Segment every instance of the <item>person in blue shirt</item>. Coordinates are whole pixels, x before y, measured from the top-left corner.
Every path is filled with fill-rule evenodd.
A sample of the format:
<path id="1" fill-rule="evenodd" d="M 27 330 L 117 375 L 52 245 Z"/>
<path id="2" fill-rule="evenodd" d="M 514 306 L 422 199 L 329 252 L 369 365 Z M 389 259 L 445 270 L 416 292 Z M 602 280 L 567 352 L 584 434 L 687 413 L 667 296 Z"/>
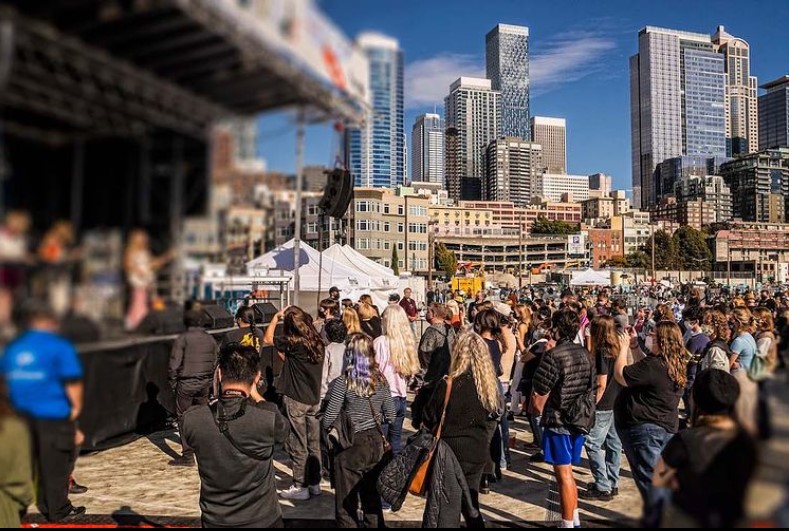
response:
<path id="1" fill-rule="evenodd" d="M 40 512 L 51 522 L 60 522 L 74 519 L 85 513 L 85 507 L 74 507 L 68 498 L 69 480 L 75 463 L 77 446 L 85 439 L 76 424 L 83 406 L 83 371 L 77 352 L 71 343 L 57 334 L 58 322 L 53 312 L 45 306 L 35 303 L 26 308 L 27 330 L 7 347 L 0 360 L 0 374 L 5 378 L 11 403 L 18 414 L 28 421 L 37 476 L 37 505 Z"/>
<path id="2" fill-rule="evenodd" d="M 733 310 L 729 317 L 729 323 L 732 331 L 730 347 L 731 353 L 729 358 L 731 374 L 737 379 L 740 385 L 740 393 L 735 408 L 735 416 L 743 428 L 752 435 L 757 435 L 758 384 L 750 378 L 749 373 L 753 360 L 757 353 L 758 349 L 756 342 L 752 334 L 755 330 L 755 321 L 750 311 L 746 308 L 738 307 Z"/>

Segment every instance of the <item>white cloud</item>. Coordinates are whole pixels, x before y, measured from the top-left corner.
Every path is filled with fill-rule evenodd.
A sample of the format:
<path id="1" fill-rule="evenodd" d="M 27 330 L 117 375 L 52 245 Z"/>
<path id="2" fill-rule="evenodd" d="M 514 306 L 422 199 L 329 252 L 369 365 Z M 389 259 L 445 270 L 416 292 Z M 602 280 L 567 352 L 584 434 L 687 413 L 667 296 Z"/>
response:
<path id="1" fill-rule="evenodd" d="M 404 84 L 406 108 L 414 108 L 435 105 L 443 105 L 443 98 L 448 94 L 450 84 L 461 76 L 484 77 L 485 73 L 484 61 L 479 56 L 464 54 L 442 53 L 426 59 L 416 60 L 406 66 Z"/>
<path id="2" fill-rule="evenodd" d="M 616 40 L 601 33 L 578 31 L 580 32 L 563 32 L 548 39 L 543 46 L 533 47 L 529 65 L 532 96 L 537 96 L 553 90 L 561 85 L 574 82 L 593 74 L 601 72 L 606 66 L 607 55 L 617 47 Z M 443 99 L 448 93 L 450 84 L 460 76 L 485 77 L 484 57 L 480 55 L 458 54 L 443 52 L 435 56 L 414 61 L 405 67 L 405 108 L 417 108 L 443 104 Z"/>

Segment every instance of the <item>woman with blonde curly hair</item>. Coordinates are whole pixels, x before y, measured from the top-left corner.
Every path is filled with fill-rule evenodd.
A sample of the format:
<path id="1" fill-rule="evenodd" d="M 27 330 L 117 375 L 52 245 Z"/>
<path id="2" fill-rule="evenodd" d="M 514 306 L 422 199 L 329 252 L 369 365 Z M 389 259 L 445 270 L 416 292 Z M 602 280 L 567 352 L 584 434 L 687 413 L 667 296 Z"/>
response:
<path id="1" fill-rule="evenodd" d="M 662 320 L 650 331 L 644 341 L 646 348 L 645 357 L 636 363 L 628 366 L 628 349 L 623 348 L 619 351 L 614 370 L 614 377 L 622 388 L 615 402 L 615 425 L 637 486 L 644 502 L 643 525 L 647 527 L 658 527 L 662 505 L 665 500 L 665 492 L 652 486 L 653 471 L 664 445 L 678 430 L 678 406 L 687 382 L 686 364 L 687 358 L 682 333 L 678 325 L 668 320 Z M 638 348 L 637 337 L 631 334 L 631 349 Z"/>
<path id="2" fill-rule="evenodd" d="M 419 372 L 420 368 L 415 338 L 411 329 L 410 322 L 403 308 L 397 305 L 390 305 L 383 311 L 382 326 L 382 335 L 374 340 L 375 358 L 382 373 L 389 384 L 395 409 L 395 417 L 387 433 L 387 437 L 395 454 L 399 453 L 402 448 L 402 429 L 407 407 L 407 393 L 409 381 Z"/>
<path id="3" fill-rule="evenodd" d="M 448 378 L 452 381 L 451 396 L 446 409 L 442 438 L 453 451 L 463 471 L 470 490 L 474 508 L 479 510 L 479 489 L 484 470 L 492 466 L 489 448 L 497 422 L 503 411 L 503 398 L 499 392 L 497 375 L 485 340 L 473 331 L 462 334 L 456 341 L 451 353 L 451 360 Z M 423 423 L 428 429 L 435 430 L 441 420 L 447 385 L 446 379 L 439 382 L 424 412 Z M 468 527 L 481 524 L 481 517 L 477 519 L 470 518 L 466 507 L 462 511 Z"/>

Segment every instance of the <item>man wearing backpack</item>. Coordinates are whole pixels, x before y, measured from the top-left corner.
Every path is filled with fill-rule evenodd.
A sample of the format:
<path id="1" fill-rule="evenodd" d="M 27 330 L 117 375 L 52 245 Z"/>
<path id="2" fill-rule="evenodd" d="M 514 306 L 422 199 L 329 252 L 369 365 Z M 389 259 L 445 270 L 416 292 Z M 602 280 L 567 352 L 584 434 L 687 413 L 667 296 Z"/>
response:
<path id="1" fill-rule="evenodd" d="M 421 423 L 422 409 L 429 399 L 434 386 L 448 374 L 451 360 L 450 354 L 456 338 L 456 333 L 453 327 L 446 322 L 450 317 L 448 308 L 444 304 L 434 303 L 427 308 L 426 317 L 430 325 L 422 336 L 418 350 L 420 365 L 424 374 L 424 381 L 411 408 L 413 426 L 418 427 Z"/>
<path id="2" fill-rule="evenodd" d="M 185 441 L 183 433 L 183 423 L 184 413 L 193 405 L 207 405 L 218 351 L 217 342 L 204 330 L 202 314 L 194 310 L 185 312 L 184 321 L 187 331 L 179 336 L 174 343 L 170 355 L 169 380 L 176 396 L 176 407 L 178 426 L 182 444 L 182 456 L 168 462 L 172 466 L 194 466 L 194 452 Z"/>

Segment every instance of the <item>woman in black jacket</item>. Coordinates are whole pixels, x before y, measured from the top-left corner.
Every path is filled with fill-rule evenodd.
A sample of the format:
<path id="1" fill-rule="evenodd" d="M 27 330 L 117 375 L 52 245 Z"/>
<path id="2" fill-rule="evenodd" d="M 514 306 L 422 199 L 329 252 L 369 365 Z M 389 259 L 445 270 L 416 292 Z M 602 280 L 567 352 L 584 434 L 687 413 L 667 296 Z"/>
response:
<path id="1" fill-rule="evenodd" d="M 477 333 L 469 332 L 458 337 L 452 350 L 449 377 L 453 381 L 441 437 L 452 449 L 462 468 L 471 493 L 473 507 L 479 510 L 479 488 L 484 470 L 492 465 L 489 452 L 483 450 L 489 447 L 497 421 L 503 410 L 503 398 L 499 391 L 495 369 L 485 342 Z M 447 381 L 441 379 L 425 409 L 423 420 L 424 425 L 435 433 L 441 420 L 446 393 Z M 471 519 L 465 507 L 462 512 L 468 527 L 484 527 L 483 518 Z"/>

